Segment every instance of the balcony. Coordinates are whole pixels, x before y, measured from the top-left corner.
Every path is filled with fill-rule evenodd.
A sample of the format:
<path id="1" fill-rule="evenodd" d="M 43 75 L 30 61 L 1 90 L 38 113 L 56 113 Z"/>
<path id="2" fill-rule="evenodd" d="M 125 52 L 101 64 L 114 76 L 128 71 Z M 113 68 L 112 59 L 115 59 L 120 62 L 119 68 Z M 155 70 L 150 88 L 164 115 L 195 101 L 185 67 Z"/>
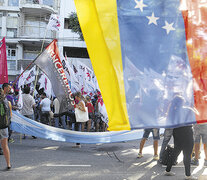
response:
<path id="1" fill-rule="evenodd" d="M 31 39 L 43 39 L 45 35 L 45 33 L 46 27 L 33 26 L 29 25 L 24 25 L 26 26 L 21 26 L 20 29 L 20 37 L 30 38 Z M 51 31 L 47 31 L 47 33 L 46 38 L 53 39 L 57 36 L 55 36 L 56 33 Z"/>
<path id="2" fill-rule="evenodd" d="M 21 0 L 20 3 L 20 7 L 24 13 L 36 14 L 40 13 L 39 14 L 55 13 L 58 8 L 57 4 L 57 0 Z"/>
<path id="3" fill-rule="evenodd" d="M 33 4 L 46 5 L 51 7 L 54 8 L 54 0 L 24 0 L 24 3 Z"/>

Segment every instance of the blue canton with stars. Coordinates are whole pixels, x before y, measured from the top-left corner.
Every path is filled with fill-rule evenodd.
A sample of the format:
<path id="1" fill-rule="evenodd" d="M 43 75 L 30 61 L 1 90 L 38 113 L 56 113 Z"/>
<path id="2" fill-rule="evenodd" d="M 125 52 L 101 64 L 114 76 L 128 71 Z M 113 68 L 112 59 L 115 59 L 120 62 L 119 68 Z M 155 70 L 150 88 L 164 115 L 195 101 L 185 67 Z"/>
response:
<path id="1" fill-rule="evenodd" d="M 125 87 L 127 104 L 127 108 L 132 129 L 134 128 L 147 127 L 173 127 L 177 124 L 183 124 L 180 122 L 169 122 L 169 118 L 165 116 L 167 109 L 175 94 L 180 94 L 184 98 L 187 105 L 193 104 L 192 75 L 190 71 L 186 45 L 185 28 L 182 13 L 179 9 L 180 4 L 180 0 L 117 0 L 117 8 L 121 45 Z M 186 124 L 194 122 L 194 116 L 191 120 L 185 119 Z M 189 88 L 187 92 L 181 90 Z M 145 125 L 146 119 L 148 123 Z"/>

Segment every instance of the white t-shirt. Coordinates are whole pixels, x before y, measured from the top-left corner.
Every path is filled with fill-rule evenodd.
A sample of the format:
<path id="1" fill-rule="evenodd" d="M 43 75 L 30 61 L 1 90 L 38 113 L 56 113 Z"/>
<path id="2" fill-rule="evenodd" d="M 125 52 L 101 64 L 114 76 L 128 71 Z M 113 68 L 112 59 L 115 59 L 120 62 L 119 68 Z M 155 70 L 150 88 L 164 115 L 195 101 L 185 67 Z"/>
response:
<path id="1" fill-rule="evenodd" d="M 54 114 L 59 114 L 60 106 L 60 105 L 59 101 L 56 97 L 53 102 L 54 108 Z"/>
<path id="2" fill-rule="evenodd" d="M 44 111 L 51 111 L 50 104 L 51 106 L 51 102 L 50 99 L 46 97 L 47 98 L 45 98 L 40 102 L 40 106 L 41 104 L 42 106 L 41 110 Z"/>
<path id="3" fill-rule="evenodd" d="M 22 108 L 20 111 L 21 114 L 24 115 L 32 115 L 34 114 L 33 107 L 32 107 L 35 103 L 35 101 L 33 97 L 29 94 L 22 94 L 23 107 Z"/>

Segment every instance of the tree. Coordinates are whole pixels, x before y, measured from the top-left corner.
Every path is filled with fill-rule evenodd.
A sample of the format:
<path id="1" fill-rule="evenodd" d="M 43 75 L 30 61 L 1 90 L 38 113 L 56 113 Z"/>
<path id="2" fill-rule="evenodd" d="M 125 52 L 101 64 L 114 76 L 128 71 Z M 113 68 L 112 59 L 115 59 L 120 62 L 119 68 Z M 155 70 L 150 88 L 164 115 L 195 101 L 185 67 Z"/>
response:
<path id="1" fill-rule="evenodd" d="M 75 12 L 72 12 L 69 16 L 69 26 L 68 26 L 70 30 L 71 28 L 72 32 L 74 32 L 78 34 L 79 34 L 81 40 L 84 40 L 82 32 L 80 26 L 77 15 Z"/>

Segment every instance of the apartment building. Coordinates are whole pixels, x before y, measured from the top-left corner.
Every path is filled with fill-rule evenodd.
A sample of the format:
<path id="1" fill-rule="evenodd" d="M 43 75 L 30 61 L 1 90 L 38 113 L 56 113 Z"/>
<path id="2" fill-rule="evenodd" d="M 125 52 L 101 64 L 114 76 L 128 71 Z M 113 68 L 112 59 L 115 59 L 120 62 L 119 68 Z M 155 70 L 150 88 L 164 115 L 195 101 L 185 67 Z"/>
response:
<path id="1" fill-rule="evenodd" d="M 0 38 L 6 37 L 7 55 L 8 68 L 9 80 L 14 80 L 19 73 L 21 67 L 26 68 L 28 64 L 30 64 L 40 52 L 41 50 L 41 46 L 44 40 L 44 46 L 47 46 L 53 39 L 57 37 L 57 33 L 50 31 L 46 31 L 46 27 L 51 13 L 59 13 L 59 8 L 60 0 L 0 0 Z"/>
<path id="2" fill-rule="evenodd" d="M 45 48 L 54 38 L 58 39 L 58 46 L 61 54 L 68 57 L 71 63 L 76 64 L 77 60 L 78 60 L 84 63 L 89 67 L 92 68 L 92 67 L 87 51 L 86 45 L 84 41 L 80 40 L 79 35 L 71 31 L 68 27 L 68 19 L 71 12 L 76 12 L 74 0 L 0 0 L 0 38 L 6 37 L 7 52 L 8 72 L 10 81 L 14 80 L 20 73 L 21 65 L 25 69 L 37 56 L 40 53 L 43 42 Z M 56 32 L 46 29 L 49 19 L 51 14 L 59 14 L 60 16 L 61 26 L 60 31 Z"/>
<path id="3" fill-rule="evenodd" d="M 59 12 L 60 16 L 61 24 L 62 25 L 59 32 L 57 33 L 58 39 L 58 43 L 59 49 L 61 54 L 68 57 L 70 63 L 76 64 L 77 61 L 80 61 L 85 64 L 90 68 L 92 69 L 91 61 L 90 61 L 85 42 L 80 39 L 78 34 L 77 33 L 73 33 L 69 27 L 69 17 L 72 12 L 76 12 L 76 10 L 74 0 L 61 0 L 60 3 L 60 8 Z"/>

